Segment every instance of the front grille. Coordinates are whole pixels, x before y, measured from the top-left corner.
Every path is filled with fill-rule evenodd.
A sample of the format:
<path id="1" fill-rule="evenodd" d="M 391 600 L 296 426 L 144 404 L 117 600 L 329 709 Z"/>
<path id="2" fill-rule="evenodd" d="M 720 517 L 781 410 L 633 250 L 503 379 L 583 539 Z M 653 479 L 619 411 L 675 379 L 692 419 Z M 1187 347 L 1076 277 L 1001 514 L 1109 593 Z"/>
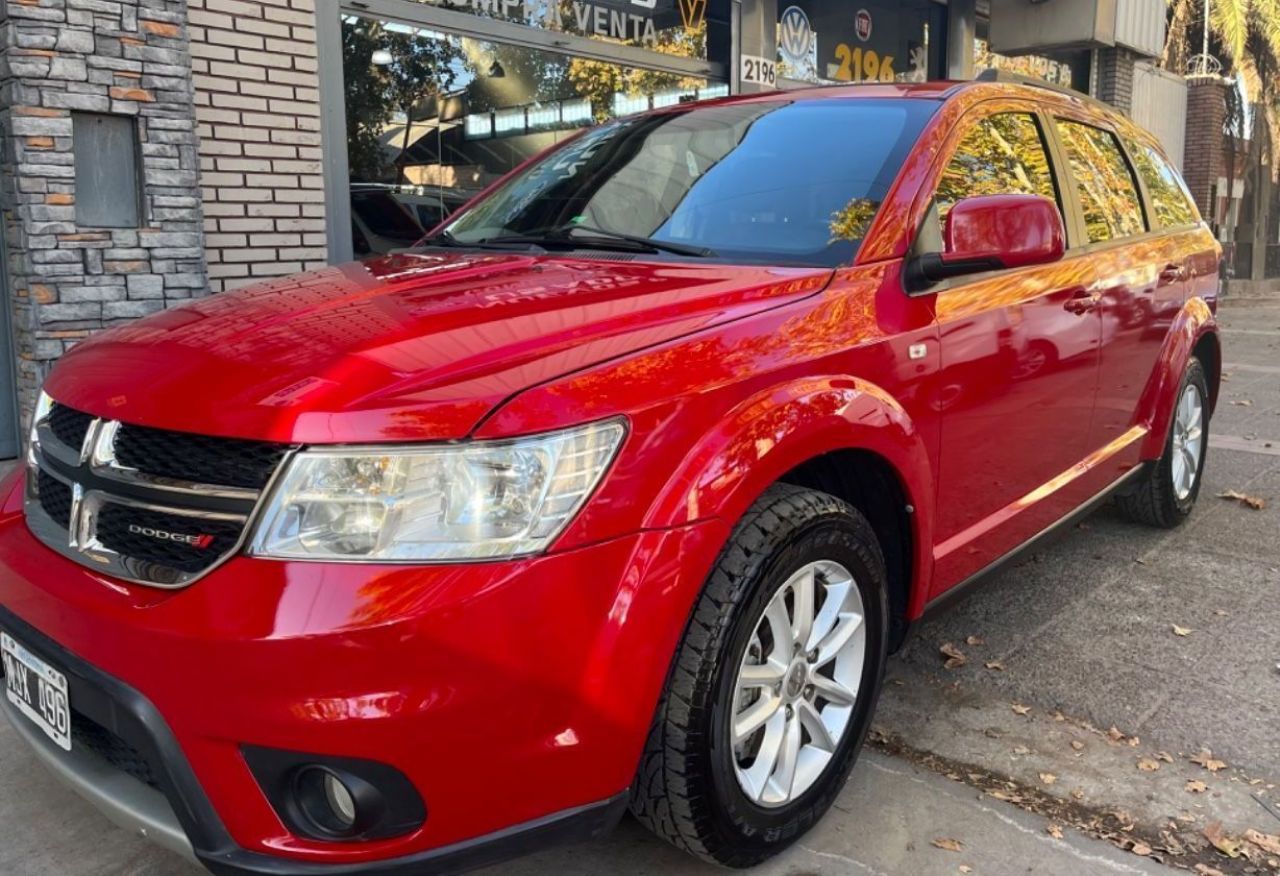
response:
<path id="1" fill-rule="evenodd" d="M 57 403 L 37 426 L 34 450 L 37 467 L 29 481 L 26 509 L 29 528 L 47 546 L 96 571 L 144 584 L 167 587 L 185 586 L 235 552 L 260 496 L 291 447 L 273 443 L 205 436 L 101 420 Z M 82 459 L 79 451 L 87 439 L 95 444 L 94 454 Z"/>
<path id="2" fill-rule="evenodd" d="M 123 465 L 151 475 L 200 483 L 221 485 L 252 489 L 262 489 L 289 448 L 283 445 L 249 440 L 222 438 L 122 424 L 116 436 L 116 458 Z"/>
<path id="3" fill-rule="evenodd" d="M 54 404 L 50 413 L 48 423 L 50 429 L 57 438 L 66 446 L 76 451 L 80 450 L 93 419 L 92 415 L 58 404 Z"/>
<path id="4" fill-rule="evenodd" d="M 50 518 L 65 528 L 69 528 L 72 505 L 72 489 L 66 484 L 41 470 L 37 477 L 37 492 L 41 507 Z"/>
<path id="5" fill-rule="evenodd" d="M 160 787 L 149 762 L 129 743 L 110 730 L 77 711 L 72 710 L 71 730 L 73 746 L 91 751 L 115 768 L 154 788 Z"/>
<path id="6" fill-rule="evenodd" d="M 138 561 L 157 564 L 189 573 L 201 572 L 211 561 L 234 548 L 241 534 L 242 523 L 167 513 L 118 504 L 106 504 L 99 509 L 97 520 L 97 538 L 106 548 Z M 158 535 L 156 532 L 207 539 L 202 546 Z"/>

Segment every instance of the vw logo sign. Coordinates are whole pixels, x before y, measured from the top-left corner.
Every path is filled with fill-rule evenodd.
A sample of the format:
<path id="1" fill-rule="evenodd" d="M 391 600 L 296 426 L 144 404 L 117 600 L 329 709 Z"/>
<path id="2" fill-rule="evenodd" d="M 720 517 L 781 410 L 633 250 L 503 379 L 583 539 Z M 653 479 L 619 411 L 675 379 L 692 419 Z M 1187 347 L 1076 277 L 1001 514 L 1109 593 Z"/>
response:
<path id="1" fill-rule="evenodd" d="M 780 17 L 779 28 L 779 46 L 785 59 L 797 65 L 802 65 L 808 62 L 813 38 L 813 32 L 807 14 L 799 7 L 794 5 L 787 8 Z"/>

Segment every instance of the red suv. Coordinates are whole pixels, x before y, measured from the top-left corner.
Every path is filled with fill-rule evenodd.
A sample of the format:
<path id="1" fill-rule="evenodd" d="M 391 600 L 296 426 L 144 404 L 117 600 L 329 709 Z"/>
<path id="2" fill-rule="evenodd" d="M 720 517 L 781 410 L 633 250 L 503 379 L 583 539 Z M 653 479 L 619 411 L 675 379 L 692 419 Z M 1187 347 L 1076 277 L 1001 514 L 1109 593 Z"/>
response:
<path id="1" fill-rule="evenodd" d="M 980 82 L 865 86 L 761 95 L 665 109 L 596 126 L 510 174 L 412 250 L 205 298 L 101 334 L 71 350 L 49 376 L 35 416 L 27 465 L 4 481 L 0 533 L 0 596 L 7 716 L 41 759 L 113 818 L 225 874 L 414 873 L 460 869 L 608 829 L 626 809 L 678 847 L 727 866 L 751 866 L 795 841 L 832 803 L 866 734 L 888 655 L 923 612 L 1052 528 L 1110 495 L 1137 520 L 1174 527 L 1196 500 L 1222 361 L 1214 319 L 1221 251 L 1153 137 L 1090 100 L 1025 85 Z"/>

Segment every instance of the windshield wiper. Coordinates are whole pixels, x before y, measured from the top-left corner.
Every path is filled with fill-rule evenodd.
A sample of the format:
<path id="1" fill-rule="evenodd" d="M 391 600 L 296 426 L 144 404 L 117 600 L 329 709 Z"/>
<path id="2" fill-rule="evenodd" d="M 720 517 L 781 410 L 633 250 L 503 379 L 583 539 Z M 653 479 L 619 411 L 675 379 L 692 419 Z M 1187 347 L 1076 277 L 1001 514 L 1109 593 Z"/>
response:
<path id="1" fill-rule="evenodd" d="M 576 242 L 592 244 L 590 237 L 580 238 L 571 237 L 577 231 L 615 241 L 623 241 L 639 246 L 647 247 L 655 251 L 662 251 L 680 255 L 703 258 L 716 256 L 715 251 L 710 248 L 661 240 L 653 238 L 623 233 L 581 224 L 573 224 L 560 229 L 564 237 L 572 239 Z"/>
<path id="2" fill-rule="evenodd" d="M 715 252 L 709 248 L 660 240 L 578 224 L 570 224 L 524 233 L 498 236 L 481 240 L 477 245 L 511 246 L 516 245 L 548 245 L 617 248 L 617 243 L 623 243 L 652 252 L 669 252 L 675 254 L 702 258 L 716 256 Z M 585 232 L 576 236 L 574 232 Z"/>
<path id="3" fill-rule="evenodd" d="M 510 250 L 531 250 L 538 253 L 545 252 L 542 238 L 521 236 L 517 235 L 486 239 L 472 242 L 459 240 L 447 231 L 443 231 L 433 236 L 425 239 L 421 243 L 428 245 L 455 248 L 460 248 Z"/>

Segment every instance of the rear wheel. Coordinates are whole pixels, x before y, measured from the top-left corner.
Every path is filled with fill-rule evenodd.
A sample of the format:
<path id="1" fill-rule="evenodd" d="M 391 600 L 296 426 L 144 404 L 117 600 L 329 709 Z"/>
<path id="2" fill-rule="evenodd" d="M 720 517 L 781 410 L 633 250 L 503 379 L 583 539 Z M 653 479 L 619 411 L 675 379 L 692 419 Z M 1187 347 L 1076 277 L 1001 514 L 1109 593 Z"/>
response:
<path id="1" fill-rule="evenodd" d="M 1172 528 L 1180 524 L 1191 512 L 1199 493 L 1208 443 L 1209 419 L 1207 380 L 1201 363 L 1194 356 L 1188 363 L 1181 383 L 1164 452 L 1132 491 L 1117 498 L 1117 503 L 1122 512 L 1136 521 L 1163 528 Z"/>
<path id="2" fill-rule="evenodd" d="M 752 866 L 780 851 L 804 833 L 829 808 L 841 788 L 865 736 L 882 679 L 887 643 L 887 587 L 884 561 L 874 533 L 860 512 L 831 494 L 779 484 L 766 492 L 737 526 L 705 588 L 688 627 L 650 735 L 633 794 L 632 809 L 642 823 L 677 846 L 713 862 L 734 867 Z"/>

